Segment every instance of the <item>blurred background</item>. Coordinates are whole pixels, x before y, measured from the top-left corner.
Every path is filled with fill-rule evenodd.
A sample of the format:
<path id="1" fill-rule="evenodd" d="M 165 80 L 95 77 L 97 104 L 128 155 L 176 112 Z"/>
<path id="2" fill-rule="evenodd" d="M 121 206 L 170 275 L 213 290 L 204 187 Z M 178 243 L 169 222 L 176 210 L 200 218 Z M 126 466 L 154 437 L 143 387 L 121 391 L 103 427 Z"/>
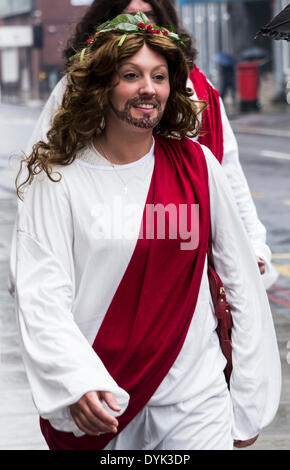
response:
<path id="1" fill-rule="evenodd" d="M 225 75 L 224 68 L 233 66 L 237 99 L 244 97 L 244 91 L 239 81 L 242 64 L 250 61 L 258 63 L 258 70 L 252 72 L 252 75 L 258 74 L 260 80 L 258 98 L 262 107 L 267 107 L 274 102 L 290 102 L 290 45 L 285 41 L 274 41 L 262 38 L 254 40 L 255 33 L 289 2 L 285 0 L 270 0 L 248 1 L 237 0 L 231 2 L 198 0 L 180 0 L 175 2 L 185 27 L 194 35 L 199 53 L 198 64 L 215 86 L 222 90 Z M 0 85 L 2 102 L 29 103 L 45 99 L 53 88 L 63 73 L 62 51 L 77 21 L 84 13 L 91 0 L 0 0 Z M 235 96 L 229 91 L 226 101 L 228 106 Z"/>
<path id="2" fill-rule="evenodd" d="M 231 124 L 239 144 L 240 158 L 260 218 L 267 229 L 267 239 L 273 253 L 273 263 L 280 276 L 268 292 L 277 333 L 283 370 L 283 385 L 280 408 L 274 421 L 264 432 L 252 449 L 290 450 L 290 150 L 290 42 L 254 37 L 258 30 L 272 19 L 288 2 L 284 0 L 235 1 L 178 0 L 175 4 L 186 30 L 194 35 L 199 53 L 197 64 L 221 93 Z M 38 426 L 38 416 L 33 404 L 21 357 L 15 319 L 14 302 L 7 289 L 8 268 L 12 229 L 16 211 L 15 177 L 19 168 L 19 161 L 47 97 L 63 74 L 62 51 L 77 22 L 92 2 L 91 0 L 0 0 L 0 351 L 1 355 L 0 372 L 0 449 L 47 449 Z"/>

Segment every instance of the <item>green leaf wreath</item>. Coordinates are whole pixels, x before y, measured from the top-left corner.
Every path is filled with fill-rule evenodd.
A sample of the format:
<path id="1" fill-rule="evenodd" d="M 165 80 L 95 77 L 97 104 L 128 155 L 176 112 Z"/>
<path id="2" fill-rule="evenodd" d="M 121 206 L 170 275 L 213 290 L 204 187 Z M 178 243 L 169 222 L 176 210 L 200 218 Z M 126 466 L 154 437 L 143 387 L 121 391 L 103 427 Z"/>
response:
<path id="1" fill-rule="evenodd" d="M 81 51 L 80 58 L 81 62 L 83 59 L 87 48 L 92 46 L 100 35 L 109 32 L 123 33 L 118 45 L 121 47 L 129 34 L 137 34 L 146 31 L 150 34 L 163 34 L 169 38 L 178 45 L 182 44 L 190 39 L 188 38 L 181 38 L 175 31 L 175 30 L 171 24 L 169 29 L 155 25 L 152 26 L 147 16 L 143 12 L 139 12 L 135 15 L 127 14 L 121 14 L 111 20 L 107 21 L 98 27 L 93 37 L 89 38 L 87 41 L 88 46 Z M 69 59 L 72 60 L 77 56 L 75 55 Z"/>

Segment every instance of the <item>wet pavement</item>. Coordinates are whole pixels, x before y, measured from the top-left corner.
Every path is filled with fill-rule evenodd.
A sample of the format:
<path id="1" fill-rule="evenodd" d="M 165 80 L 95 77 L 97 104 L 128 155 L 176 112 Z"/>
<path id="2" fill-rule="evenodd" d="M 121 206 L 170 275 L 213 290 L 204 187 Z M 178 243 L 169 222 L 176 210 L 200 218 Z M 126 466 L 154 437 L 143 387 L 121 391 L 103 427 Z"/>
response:
<path id="1" fill-rule="evenodd" d="M 268 295 L 275 323 L 282 365 L 282 375 L 283 379 L 280 406 L 276 417 L 272 424 L 264 430 L 256 443 L 249 449 L 284 450 L 290 450 L 290 145 L 290 114 L 288 108 L 286 112 L 265 114 L 259 113 L 237 116 L 231 122 L 239 144 L 241 162 L 261 221 L 267 227 L 267 241 L 273 253 L 273 262 L 280 275 L 276 282 L 268 291 Z"/>
<path id="2" fill-rule="evenodd" d="M 230 118 L 232 127 L 235 133 L 242 134 L 263 135 L 277 137 L 290 137 L 290 105 L 286 105 L 281 107 L 280 111 L 276 110 L 272 112 L 262 113 L 264 112 L 255 112 L 235 115 Z"/>

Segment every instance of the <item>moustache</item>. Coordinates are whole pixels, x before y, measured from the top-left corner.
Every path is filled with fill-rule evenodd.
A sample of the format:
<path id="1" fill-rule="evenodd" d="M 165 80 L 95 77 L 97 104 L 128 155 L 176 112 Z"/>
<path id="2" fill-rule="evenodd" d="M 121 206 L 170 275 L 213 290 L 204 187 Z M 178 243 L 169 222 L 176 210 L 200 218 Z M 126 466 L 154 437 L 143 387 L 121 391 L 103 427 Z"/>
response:
<path id="1" fill-rule="evenodd" d="M 150 104 L 156 106 L 157 108 L 161 106 L 161 105 L 160 101 L 154 98 L 149 98 L 148 96 L 146 97 L 138 97 L 127 100 L 126 107 L 139 105 L 140 104 Z"/>

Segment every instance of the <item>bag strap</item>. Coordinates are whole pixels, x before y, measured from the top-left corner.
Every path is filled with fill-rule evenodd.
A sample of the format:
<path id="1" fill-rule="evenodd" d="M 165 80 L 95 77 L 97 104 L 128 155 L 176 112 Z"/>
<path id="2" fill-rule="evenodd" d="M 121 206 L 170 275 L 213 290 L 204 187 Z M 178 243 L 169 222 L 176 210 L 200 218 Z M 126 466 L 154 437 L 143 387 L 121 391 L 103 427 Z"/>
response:
<path id="1" fill-rule="evenodd" d="M 231 329 L 233 325 L 232 320 L 230 313 L 230 308 L 226 301 L 226 296 L 224 287 L 221 279 L 215 270 L 213 258 L 212 247 L 212 235 L 211 228 L 210 226 L 209 236 L 209 240 L 207 253 L 208 259 L 208 275 L 209 285 L 216 317 L 219 319 L 225 317 L 226 319 L 226 325 L 227 329 Z M 224 314 L 230 314 L 225 316 Z"/>
<path id="2" fill-rule="evenodd" d="M 222 281 L 216 272 L 214 266 L 212 250 L 212 239 L 211 228 L 210 226 L 209 240 L 207 253 L 208 257 L 208 277 L 210 290 L 214 309 L 214 313 L 217 319 L 218 323 L 216 330 L 219 338 L 221 349 L 227 361 L 227 363 L 224 372 L 228 387 L 230 386 L 230 378 L 232 370 L 232 358 L 231 335 L 231 330 L 233 326 L 232 318 L 229 305 L 226 300 L 226 293 Z"/>

